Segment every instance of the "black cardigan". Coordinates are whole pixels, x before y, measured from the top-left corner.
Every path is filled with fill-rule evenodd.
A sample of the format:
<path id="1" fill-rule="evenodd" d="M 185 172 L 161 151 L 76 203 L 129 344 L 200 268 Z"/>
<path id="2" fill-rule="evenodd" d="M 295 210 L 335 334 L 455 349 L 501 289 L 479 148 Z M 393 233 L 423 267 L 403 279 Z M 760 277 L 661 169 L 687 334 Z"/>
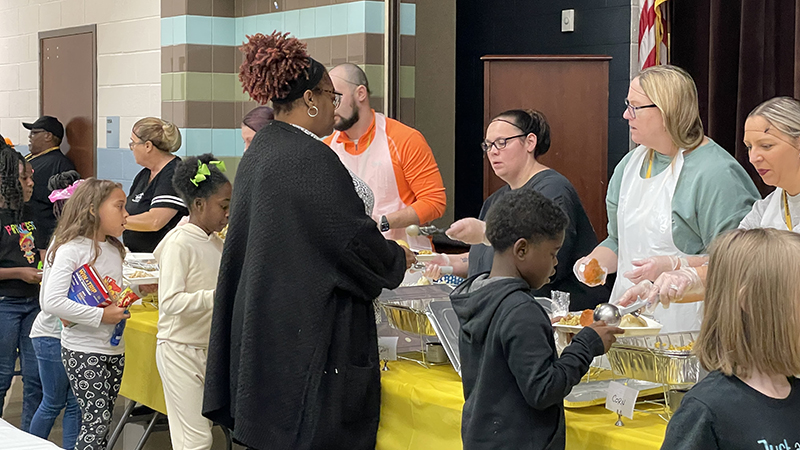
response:
<path id="1" fill-rule="evenodd" d="M 203 412 L 207 418 L 232 428 L 234 439 L 253 449 L 297 449 L 320 448 L 374 449 L 380 408 L 380 381 L 373 301 L 384 288 L 395 288 L 402 280 L 405 269 L 405 254 L 398 245 L 384 239 L 375 222 L 364 213 L 364 205 L 355 192 L 350 175 L 333 152 L 326 145 L 285 122 L 273 121 L 258 132 L 239 166 L 231 208 L 232 213 L 219 273 L 209 346 Z"/>

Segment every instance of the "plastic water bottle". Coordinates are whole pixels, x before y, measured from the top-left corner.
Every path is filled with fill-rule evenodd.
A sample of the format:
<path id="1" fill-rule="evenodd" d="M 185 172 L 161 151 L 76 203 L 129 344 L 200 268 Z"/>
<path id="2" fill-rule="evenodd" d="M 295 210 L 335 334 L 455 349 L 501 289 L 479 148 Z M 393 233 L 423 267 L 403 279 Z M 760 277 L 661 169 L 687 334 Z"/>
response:
<path id="1" fill-rule="evenodd" d="M 110 344 L 113 346 L 118 346 L 122 338 L 126 323 L 126 319 L 121 320 L 115 327 L 114 331 L 110 340 Z M 128 310 L 126 309 L 125 313 L 128 313 Z"/>

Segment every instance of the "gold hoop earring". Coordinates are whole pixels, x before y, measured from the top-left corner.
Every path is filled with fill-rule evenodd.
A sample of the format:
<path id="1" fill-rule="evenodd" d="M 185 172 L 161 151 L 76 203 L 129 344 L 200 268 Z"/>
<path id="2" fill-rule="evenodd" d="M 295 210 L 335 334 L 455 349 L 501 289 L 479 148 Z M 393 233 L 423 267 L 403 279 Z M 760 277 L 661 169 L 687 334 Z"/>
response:
<path id="1" fill-rule="evenodd" d="M 308 110 L 307 112 L 308 116 L 313 118 L 317 116 L 319 112 L 318 108 L 315 106 L 311 106 Z M 312 115 L 312 110 L 314 110 L 314 112 Z"/>

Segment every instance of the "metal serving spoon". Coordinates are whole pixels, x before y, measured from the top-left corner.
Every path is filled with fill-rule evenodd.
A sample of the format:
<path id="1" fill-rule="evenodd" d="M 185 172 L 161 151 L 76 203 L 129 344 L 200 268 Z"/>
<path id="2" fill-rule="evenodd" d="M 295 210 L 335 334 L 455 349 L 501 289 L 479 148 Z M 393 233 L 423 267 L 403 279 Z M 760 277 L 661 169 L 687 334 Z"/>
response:
<path id="1" fill-rule="evenodd" d="M 593 315 L 594 321 L 605 321 L 608 326 L 618 326 L 621 322 L 622 317 L 627 314 L 636 312 L 647 305 L 647 299 L 640 299 L 628 306 L 621 308 L 615 305 L 608 303 L 599 304 L 595 309 Z"/>

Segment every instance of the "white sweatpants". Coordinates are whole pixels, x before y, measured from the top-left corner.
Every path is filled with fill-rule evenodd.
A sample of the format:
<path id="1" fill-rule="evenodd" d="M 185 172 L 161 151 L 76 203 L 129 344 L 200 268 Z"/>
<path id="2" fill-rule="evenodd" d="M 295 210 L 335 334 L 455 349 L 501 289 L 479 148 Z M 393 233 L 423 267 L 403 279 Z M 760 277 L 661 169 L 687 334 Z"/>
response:
<path id="1" fill-rule="evenodd" d="M 156 362 L 163 386 L 172 446 L 172 450 L 209 450 L 212 445 L 212 422 L 202 416 L 203 394 L 207 355 L 207 350 L 168 341 L 159 340 L 156 349 Z"/>

